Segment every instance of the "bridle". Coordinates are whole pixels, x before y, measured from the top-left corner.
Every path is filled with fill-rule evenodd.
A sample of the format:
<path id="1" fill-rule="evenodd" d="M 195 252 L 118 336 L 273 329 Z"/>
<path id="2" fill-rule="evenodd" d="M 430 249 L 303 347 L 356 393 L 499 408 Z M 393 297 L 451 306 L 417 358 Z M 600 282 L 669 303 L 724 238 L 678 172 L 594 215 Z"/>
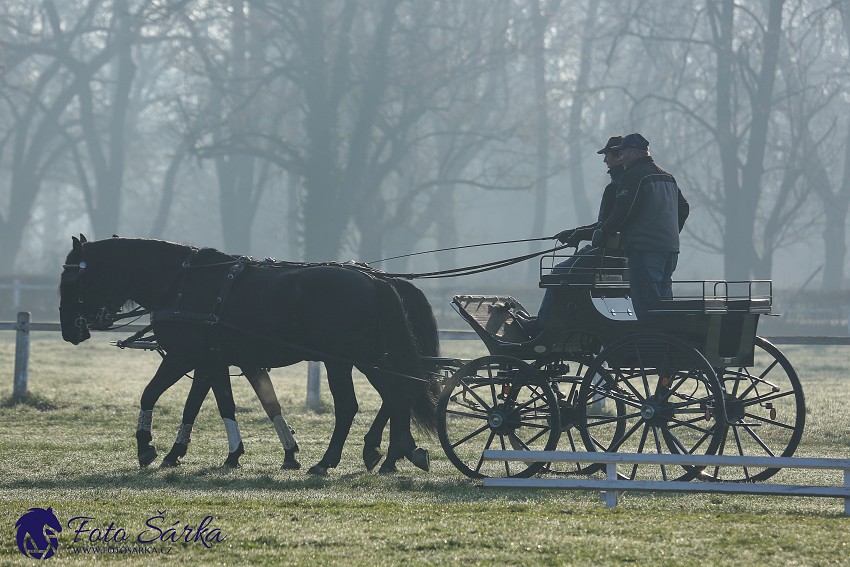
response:
<path id="1" fill-rule="evenodd" d="M 122 319 L 144 315 L 149 312 L 139 307 L 127 313 L 119 314 L 117 310 L 111 310 L 106 306 L 97 307 L 92 311 L 87 311 L 82 291 L 82 284 L 87 265 L 86 261 L 82 260 L 76 264 L 64 264 L 60 280 L 60 289 L 75 286 L 76 290 L 79 313 L 73 322 L 78 331 L 85 330 L 109 330 L 115 322 Z"/>

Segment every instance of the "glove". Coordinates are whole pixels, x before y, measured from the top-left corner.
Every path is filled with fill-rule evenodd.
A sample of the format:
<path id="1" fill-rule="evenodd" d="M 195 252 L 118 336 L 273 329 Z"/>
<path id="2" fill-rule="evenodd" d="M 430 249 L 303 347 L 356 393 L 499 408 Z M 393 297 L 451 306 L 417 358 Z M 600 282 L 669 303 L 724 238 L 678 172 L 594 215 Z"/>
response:
<path id="1" fill-rule="evenodd" d="M 567 245 L 571 247 L 576 247 L 580 244 L 583 239 L 582 236 L 578 231 L 575 231 L 563 242 Z"/>
<path id="2" fill-rule="evenodd" d="M 600 228 L 594 231 L 592 239 L 592 246 L 595 248 L 601 248 L 605 247 L 607 236 Z"/>
<path id="3" fill-rule="evenodd" d="M 573 229 L 567 229 L 560 232 L 553 237 L 555 239 L 562 243 L 567 244 L 572 236 L 576 231 Z"/>

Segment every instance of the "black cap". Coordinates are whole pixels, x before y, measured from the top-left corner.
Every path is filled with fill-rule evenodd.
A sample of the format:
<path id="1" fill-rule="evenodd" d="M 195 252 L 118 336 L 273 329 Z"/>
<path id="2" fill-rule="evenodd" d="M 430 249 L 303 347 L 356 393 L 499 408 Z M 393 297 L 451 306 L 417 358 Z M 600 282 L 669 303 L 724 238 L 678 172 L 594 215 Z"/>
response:
<path id="1" fill-rule="evenodd" d="M 623 138 L 622 136 L 614 136 L 610 137 L 604 148 L 597 151 L 598 154 L 603 154 L 607 153 L 611 151 L 615 151 L 615 148 L 622 142 Z"/>
<path id="2" fill-rule="evenodd" d="M 627 149 L 632 148 L 644 151 L 648 149 L 649 144 L 648 140 L 638 133 L 632 133 L 624 136 L 621 143 L 614 149 L 620 151 Z"/>

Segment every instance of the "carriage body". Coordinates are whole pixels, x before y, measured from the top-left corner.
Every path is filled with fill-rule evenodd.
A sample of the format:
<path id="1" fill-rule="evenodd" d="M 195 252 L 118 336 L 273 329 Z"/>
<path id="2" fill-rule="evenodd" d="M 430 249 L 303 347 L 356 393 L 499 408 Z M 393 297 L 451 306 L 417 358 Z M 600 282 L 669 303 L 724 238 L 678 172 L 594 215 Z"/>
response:
<path id="1" fill-rule="evenodd" d="M 647 332 L 660 332 L 676 336 L 700 352 L 713 367 L 753 366 L 755 340 L 760 315 L 772 315 L 772 282 L 768 280 L 744 281 L 678 281 L 673 283 L 673 297 L 650 306 L 651 321 L 638 321 L 632 305 L 625 263 L 610 261 L 624 259 L 602 256 L 595 267 L 580 267 L 578 271 L 558 274 L 552 266 L 568 256 L 549 255 L 541 261 L 540 287 L 554 289 L 549 323 L 531 337 L 513 317 L 517 310 L 525 310 L 519 301 L 510 296 L 474 295 L 456 295 L 452 301 L 454 308 L 478 335 L 493 355 L 505 355 L 528 361 L 561 356 L 595 356 L 608 344 L 626 337 Z"/>
<path id="2" fill-rule="evenodd" d="M 625 257 L 603 254 L 579 259 L 568 272 L 557 266 L 568 256 L 548 255 L 541 259 L 540 286 L 552 292 L 548 321 L 540 329 L 529 334 L 515 315 L 523 306 L 511 296 L 457 295 L 451 304 L 485 344 L 491 355 L 466 364 L 447 384 L 441 401 L 443 446 L 452 461 L 468 476 L 528 476 L 545 468 L 543 463 L 476 462 L 474 449 L 465 460 L 459 452 L 474 439 L 484 413 L 490 427 L 483 448 L 550 449 L 566 438 L 569 450 L 778 455 L 791 456 L 799 443 L 804 423 L 804 400 L 796 373 L 777 348 L 756 335 L 760 316 L 772 314 L 772 283 L 768 281 L 674 281 L 672 297 L 651 304 L 649 320 L 637 320 L 632 304 Z M 634 468 L 629 477 L 757 481 L 773 476 L 777 469 L 704 470 L 691 467 L 675 473 L 663 468 L 645 475 Z M 515 395 L 526 396 L 512 404 L 528 415 L 511 417 L 507 400 Z M 577 464 L 570 472 L 594 472 L 599 467 Z M 469 428 L 462 427 L 463 415 L 469 416 Z M 514 395 L 518 387 L 528 391 Z M 454 423 L 455 434 L 446 431 Z"/>

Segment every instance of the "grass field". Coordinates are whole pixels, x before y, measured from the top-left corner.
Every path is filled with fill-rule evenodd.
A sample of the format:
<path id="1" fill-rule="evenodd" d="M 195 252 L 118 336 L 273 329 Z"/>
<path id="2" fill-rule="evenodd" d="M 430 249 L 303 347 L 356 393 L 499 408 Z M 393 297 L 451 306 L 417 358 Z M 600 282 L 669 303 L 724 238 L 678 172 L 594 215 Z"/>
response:
<path id="1" fill-rule="evenodd" d="M 437 440 L 418 436 L 420 444 L 431 449 L 432 471 L 427 474 L 404 462 L 396 476 L 379 476 L 365 471 L 360 458 L 363 435 L 377 408 L 378 398 L 361 377 L 356 383 L 361 408 L 341 465 L 327 478 L 311 478 L 304 471 L 320 458 L 329 437 L 333 413 L 314 413 L 304 408 L 306 365 L 271 371 L 279 399 L 301 445 L 302 471 L 281 471 L 282 451 L 271 424 L 244 378 L 233 378 L 238 417 L 247 449 L 240 468 L 232 472 L 219 467 L 227 452 L 226 436 L 213 401 L 208 399 L 198 419 L 185 465 L 176 470 L 138 469 L 135 458 L 134 434 L 141 392 L 160 360 L 155 353 L 117 350 L 107 344 L 117 336 L 102 333 L 77 348 L 61 342 L 57 333 L 33 333 L 30 368 L 32 403 L 0 406 L 0 565 L 29 565 L 33 560 L 20 555 L 15 542 L 15 522 L 29 507 L 52 507 L 64 526 L 55 562 L 66 564 L 118 561 L 142 565 L 156 561 L 203 565 L 307 565 L 498 564 L 565 565 L 647 564 L 660 565 L 850 565 L 850 519 L 843 517 L 843 502 L 836 499 L 742 496 L 625 494 L 618 509 L 605 510 L 597 493 L 484 489 L 456 471 L 444 456 Z M 808 403 L 807 428 L 798 455 L 850 458 L 850 389 L 847 347 L 785 347 L 785 352 L 801 376 Z M 211 516 L 207 529 L 217 529 L 225 541 L 178 543 L 156 541 L 146 546 L 169 555 L 121 553 L 140 544 L 92 542 L 67 527 L 69 519 L 88 516 L 88 528 L 123 528 L 132 540 L 142 531 L 146 541 L 174 526 L 178 534 Z M 184 378 L 161 399 L 154 417 L 154 443 L 163 455 L 173 441 L 190 382 Z M 0 334 L 0 400 L 9 400 L 14 363 L 14 333 Z M 775 479 L 780 482 L 842 482 L 838 474 L 782 471 Z M 469 358 L 483 353 L 477 341 L 444 343 L 444 354 Z M 117 549 L 118 553 L 85 555 L 95 547 Z M 331 404 L 325 385 L 322 400 Z"/>

